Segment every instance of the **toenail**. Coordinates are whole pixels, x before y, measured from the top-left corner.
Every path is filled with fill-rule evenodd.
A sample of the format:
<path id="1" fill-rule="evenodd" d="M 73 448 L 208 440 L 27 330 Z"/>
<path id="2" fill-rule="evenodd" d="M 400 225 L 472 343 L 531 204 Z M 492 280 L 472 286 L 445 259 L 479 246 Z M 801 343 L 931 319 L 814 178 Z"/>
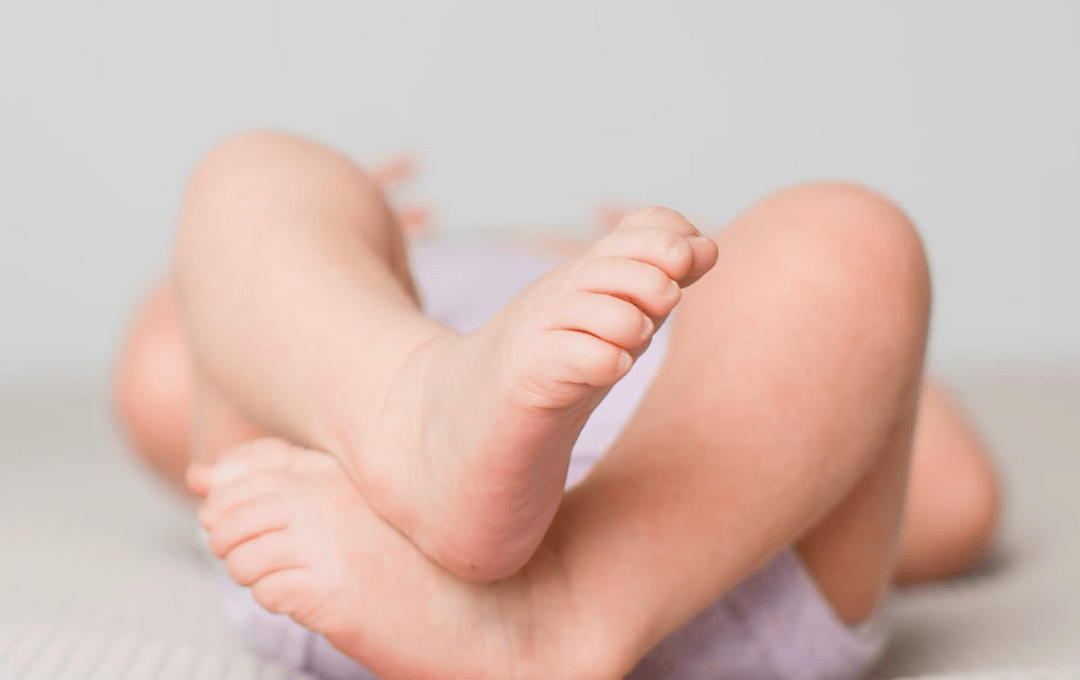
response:
<path id="1" fill-rule="evenodd" d="M 674 297 L 679 294 L 680 290 L 678 283 L 674 280 L 670 280 L 668 286 L 667 291 L 668 297 Z"/>
<path id="2" fill-rule="evenodd" d="M 681 259 L 688 255 L 689 253 L 688 243 L 683 239 L 677 239 L 669 249 L 669 257 L 672 259 Z"/>
<path id="3" fill-rule="evenodd" d="M 654 325 L 651 319 L 647 316 L 643 316 L 640 339 L 647 339 L 653 333 L 654 329 Z"/>
<path id="4" fill-rule="evenodd" d="M 240 477 L 246 473 L 246 467 L 235 463 L 227 462 L 218 465 L 214 467 L 211 475 L 211 480 L 214 485 L 224 484 Z"/>
<path id="5" fill-rule="evenodd" d="M 622 351 L 619 357 L 617 367 L 617 371 L 619 374 L 623 374 L 627 372 L 632 364 L 632 359 L 629 353 Z"/>
<path id="6" fill-rule="evenodd" d="M 699 233 L 688 237 L 687 238 L 688 241 L 694 243 L 700 243 L 705 242 L 710 240 L 709 238 Z"/>

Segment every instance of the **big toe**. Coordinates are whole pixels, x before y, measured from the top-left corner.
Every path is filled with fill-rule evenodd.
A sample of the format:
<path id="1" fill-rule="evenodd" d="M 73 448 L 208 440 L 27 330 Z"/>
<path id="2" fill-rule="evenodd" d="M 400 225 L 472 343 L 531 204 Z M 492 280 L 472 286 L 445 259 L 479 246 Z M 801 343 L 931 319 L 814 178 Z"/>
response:
<path id="1" fill-rule="evenodd" d="M 650 206 L 633 210 L 623 215 L 614 232 L 644 229 L 659 229 L 667 231 L 682 238 L 689 247 L 681 258 L 675 256 L 680 265 L 673 278 L 682 287 L 688 286 L 705 274 L 715 265 L 718 255 L 717 245 L 713 240 L 704 235 L 684 216 L 676 210 L 661 206 Z"/>

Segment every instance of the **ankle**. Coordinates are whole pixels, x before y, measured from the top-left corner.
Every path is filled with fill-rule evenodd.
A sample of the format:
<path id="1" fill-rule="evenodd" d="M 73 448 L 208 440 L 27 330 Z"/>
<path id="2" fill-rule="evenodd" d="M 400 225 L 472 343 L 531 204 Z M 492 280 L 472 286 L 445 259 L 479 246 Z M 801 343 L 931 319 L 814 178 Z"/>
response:
<path id="1" fill-rule="evenodd" d="M 509 677 L 519 680 L 619 680 L 632 670 L 637 661 L 625 641 L 613 638 L 619 628 L 607 613 L 598 608 L 589 593 L 573 592 L 581 586 L 571 581 L 572 574 L 558 550 L 544 542 L 525 567 L 511 577 L 494 586 L 509 589 L 512 594 L 503 607 L 503 620 L 510 628 L 513 643 Z"/>
<path id="2" fill-rule="evenodd" d="M 446 570 L 458 577 L 476 583 L 489 583 L 509 577 L 517 573 L 527 564 L 541 538 L 533 539 L 526 534 L 509 540 L 486 540 L 482 536 L 463 545 L 458 538 L 460 531 L 450 532 L 433 528 L 425 532 L 417 532 L 414 542 L 420 550 Z"/>
<path id="3" fill-rule="evenodd" d="M 491 582 L 511 576 L 526 564 L 543 537 L 546 525 L 536 530 L 524 530 L 510 518 L 492 519 L 484 506 L 473 501 L 470 489 L 475 487 L 474 475 L 479 464 L 459 457 L 468 455 L 469 443 L 443 442 L 459 456 L 456 461 L 427 457 L 428 447 L 422 439 L 416 443 L 417 458 L 373 455 L 366 434 L 379 431 L 398 403 L 417 410 L 418 428 L 429 431 L 454 431 L 454 424 L 439 421 L 447 416 L 437 403 L 448 398 L 445 386 L 451 384 L 458 390 L 469 390 L 470 378 L 461 367 L 483 364 L 480 358 L 461 355 L 474 350 L 461 334 L 440 325 L 414 343 L 391 373 L 383 406 L 367 409 L 367 418 L 357 418 L 350 431 L 349 445 L 342 455 L 353 459 L 347 466 L 367 500 L 423 553 L 453 575 L 474 582 Z M 360 457 L 366 450 L 367 455 L 361 464 Z"/>
<path id="4" fill-rule="evenodd" d="M 358 394 L 346 397 L 335 419 L 336 425 L 327 439 L 328 445 L 322 448 L 338 459 L 370 504 L 399 531 L 412 539 L 419 527 L 417 520 L 421 507 L 409 507 L 414 500 L 423 498 L 421 470 L 417 469 L 422 462 L 386 449 L 385 442 L 378 444 L 377 433 L 386 430 L 387 422 L 412 415 L 422 419 L 422 414 L 415 414 L 415 404 L 424 404 L 426 384 L 440 348 L 460 336 L 457 332 L 438 323 L 427 320 L 425 324 L 400 341 L 393 354 L 383 353 L 380 362 L 354 379 L 365 385 Z"/>

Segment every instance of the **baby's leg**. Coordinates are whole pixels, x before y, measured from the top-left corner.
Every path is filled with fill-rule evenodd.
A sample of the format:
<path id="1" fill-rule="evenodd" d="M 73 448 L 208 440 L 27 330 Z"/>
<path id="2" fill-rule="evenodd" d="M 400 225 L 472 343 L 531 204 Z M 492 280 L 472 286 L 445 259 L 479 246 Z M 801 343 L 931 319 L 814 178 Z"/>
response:
<path id="1" fill-rule="evenodd" d="M 455 641 L 496 638 L 503 643 L 483 650 L 510 667 L 535 670 L 538 659 L 548 663 L 539 677 L 623 677 L 642 655 L 788 546 L 794 545 L 840 618 L 855 624 L 871 615 L 893 576 L 929 316 L 929 281 L 921 244 L 911 225 L 894 206 L 867 191 L 842 185 L 813 185 L 781 193 L 747 213 L 719 237 L 717 268 L 687 293 L 673 328 L 670 352 L 633 419 L 605 457 L 565 498 L 539 550 L 517 575 L 488 584 L 464 585 L 429 571 L 404 546 L 355 535 L 316 489 L 334 487 L 336 502 L 362 516 L 362 501 L 310 452 L 304 468 L 290 469 L 274 442 L 261 442 L 193 482 L 211 495 L 203 516 L 216 549 L 264 605 L 327 635 L 338 648 L 379 669 L 415 663 L 402 677 L 441 665 L 386 630 L 386 620 L 365 605 L 389 594 L 414 599 L 394 610 L 395 626 L 407 631 L 411 607 L 426 650 L 451 650 Z M 295 537 L 308 533 L 323 535 L 321 553 Z M 470 648 L 460 648 L 458 664 L 484 657 Z M 430 607 L 449 620 L 432 627 Z"/>
<path id="2" fill-rule="evenodd" d="M 953 576 L 976 567 L 990 553 L 1000 528 L 1003 494 L 999 476 L 987 447 L 960 407 L 942 387 L 932 380 L 925 383 L 921 395 L 896 577 L 897 583 L 908 584 Z"/>
<path id="3" fill-rule="evenodd" d="M 237 442 L 229 434 L 236 410 L 264 429 L 314 440 L 329 440 L 339 433 L 310 432 L 327 421 L 316 414 L 356 406 L 339 402 L 327 377 L 351 367 L 339 365 L 349 343 L 369 350 L 371 342 L 357 342 L 357 335 L 392 345 L 410 332 L 409 324 L 424 327 L 417 296 L 409 275 L 401 234 L 377 184 L 330 150 L 281 134 L 248 134 L 229 140 L 211 152 L 192 176 L 179 221 L 174 276 L 193 372 L 196 404 L 193 459 L 205 461 Z M 338 319 L 336 305 L 358 302 L 379 332 L 363 334 L 353 313 Z M 381 304 L 389 310 L 381 315 L 370 308 Z M 397 324 L 386 317 L 395 315 L 405 321 Z M 283 364 L 296 370 L 274 370 Z"/>
<path id="4" fill-rule="evenodd" d="M 192 462 L 194 378 L 190 353 L 181 320 L 174 277 L 170 274 L 156 281 L 135 313 L 122 345 L 113 385 L 116 414 L 136 453 L 179 492 L 186 495 L 185 473 Z M 261 436 L 261 431 L 224 402 L 213 407 L 214 396 L 211 392 L 209 402 L 200 399 L 201 421 L 216 420 L 219 426 L 209 428 L 217 446 L 202 442 L 201 449 L 217 450 Z M 372 170 L 374 178 L 389 191 L 412 180 L 415 173 L 414 164 L 407 158 L 399 158 Z M 411 235 L 422 235 L 430 229 L 428 210 L 415 206 L 398 209 L 397 218 L 403 231 Z M 404 285 L 411 286 L 406 272 L 402 272 Z"/>
<path id="5" fill-rule="evenodd" d="M 192 379 L 173 285 L 170 278 L 156 283 L 136 311 L 122 345 L 113 385 L 116 416 L 136 455 L 178 490 L 184 491 L 184 475 L 191 462 L 190 452 L 192 424 Z"/>
<path id="6" fill-rule="evenodd" d="M 502 577 L 523 565 L 541 539 L 560 500 L 570 450 L 584 422 L 610 386 L 623 376 L 680 297 L 680 286 L 689 285 L 712 266 L 716 247 L 672 210 L 640 210 L 583 255 L 566 262 L 527 288 L 480 330 L 465 337 L 421 314 L 408 273 L 402 237 L 376 183 L 332 151 L 293 137 L 260 133 L 231 140 L 210 154 L 195 173 L 181 215 L 175 259 L 177 286 L 194 364 L 197 459 L 234 443 L 228 435 L 236 413 L 262 430 L 337 456 L 375 509 L 446 568 L 479 580 Z"/>
<path id="7" fill-rule="evenodd" d="M 903 214 L 888 202 L 862 189 L 841 185 L 814 185 L 781 192 L 747 213 L 717 239 L 721 254 L 714 270 L 686 294 L 673 324 L 670 354 L 632 420 L 607 455 L 566 498 L 545 544 L 566 556 L 568 572 L 577 575 L 578 595 L 604 612 L 628 663 L 783 549 L 793 543 L 840 617 L 854 623 L 870 616 L 893 576 L 929 316 L 929 279 L 920 240 Z"/>
<path id="8" fill-rule="evenodd" d="M 989 453 L 958 404 L 933 380 L 927 380 L 921 394 L 895 581 L 903 585 L 947 577 L 973 568 L 988 554 L 1000 526 L 1001 486 Z M 137 313 L 123 349 L 115 384 L 117 413 L 137 454 L 180 492 L 187 493 L 183 477 L 190 463 L 192 389 L 190 367 L 171 278 L 156 284 Z M 254 427 L 237 416 L 224 438 L 240 441 L 258 435 Z"/>

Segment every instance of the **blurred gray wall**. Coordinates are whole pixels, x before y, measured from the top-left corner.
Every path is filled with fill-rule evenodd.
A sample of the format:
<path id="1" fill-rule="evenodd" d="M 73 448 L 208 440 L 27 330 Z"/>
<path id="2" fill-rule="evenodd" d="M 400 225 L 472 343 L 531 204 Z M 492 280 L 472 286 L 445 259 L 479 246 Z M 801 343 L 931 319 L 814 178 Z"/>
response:
<path id="1" fill-rule="evenodd" d="M 284 2 L 277 0 L 60 0 L 48 3 L 0 0 L 0 382 L 66 376 L 102 378 L 113 359 L 118 337 L 140 292 L 167 261 L 172 225 L 185 176 L 208 147 L 228 133 L 255 126 L 283 127 L 329 141 L 363 162 L 384 158 L 401 149 L 419 151 L 428 169 L 417 191 L 437 204 L 448 229 L 582 223 L 595 199 L 665 203 L 720 225 L 754 200 L 788 183 L 825 176 L 869 183 L 894 198 L 921 225 L 938 284 L 932 354 L 940 365 L 968 366 L 1080 364 L 1080 2 L 604 2 L 558 1 Z"/>

